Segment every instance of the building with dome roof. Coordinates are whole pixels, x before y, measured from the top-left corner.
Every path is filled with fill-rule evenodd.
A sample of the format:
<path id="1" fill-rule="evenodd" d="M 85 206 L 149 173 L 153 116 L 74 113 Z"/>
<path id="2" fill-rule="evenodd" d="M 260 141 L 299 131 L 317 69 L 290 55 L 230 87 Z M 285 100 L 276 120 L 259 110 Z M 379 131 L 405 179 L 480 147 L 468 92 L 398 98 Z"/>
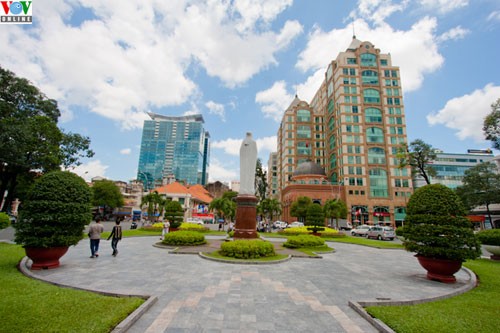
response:
<path id="1" fill-rule="evenodd" d="M 326 184 L 331 190 L 329 199 L 338 196 L 344 199 L 351 213 L 348 218 L 353 224 L 360 223 L 401 225 L 405 217 L 406 203 L 413 189 L 410 167 L 398 168 L 397 152 L 402 143 L 407 143 L 406 123 L 399 67 L 393 65 L 391 55 L 383 53 L 368 41 L 360 41 L 354 36 L 345 52 L 341 52 L 327 65 L 324 79 L 313 98 L 309 103 L 296 96 L 284 113 L 278 132 L 277 170 L 278 194 L 284 206 L 284 211 L 291 200 L 302 191 L 308 193 L 305 188 L 296 187 L 300 185 L 317 185 L 318 189 Z M 317 202 L 323 205 L 327 198 L 323 198 Z M 320 176 L 318 167 L 322 167 L 324 174 Z"/>

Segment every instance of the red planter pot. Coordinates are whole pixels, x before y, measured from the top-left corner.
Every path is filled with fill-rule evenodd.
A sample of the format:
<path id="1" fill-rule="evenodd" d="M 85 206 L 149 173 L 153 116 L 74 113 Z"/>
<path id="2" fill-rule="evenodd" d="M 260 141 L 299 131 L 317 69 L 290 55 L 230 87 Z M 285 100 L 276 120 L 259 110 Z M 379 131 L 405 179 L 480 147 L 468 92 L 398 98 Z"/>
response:
<path id="1" fill-rule="evenodd" d="M 59 267 L 60 263 L 59 260 L 67 251 L 69 247 L 65 246 L 63 247 L 41 248 L 25 247 L 25 251 L 27 256 L 33 261 L 31 268 L 33 270 L 50 269 Z"/>
<path id="2" fill-rule="evenodd" d="M 462 265 L 462 261 L 456 260 L 451 260 L 431 258 L 417 255 L 416 256 L 419 262 L 422 267 L 427 270 L 427 279 L 441 282 L 446 283 L 455 283 L 456 281 L 454 274 L 459 271 Z"/>

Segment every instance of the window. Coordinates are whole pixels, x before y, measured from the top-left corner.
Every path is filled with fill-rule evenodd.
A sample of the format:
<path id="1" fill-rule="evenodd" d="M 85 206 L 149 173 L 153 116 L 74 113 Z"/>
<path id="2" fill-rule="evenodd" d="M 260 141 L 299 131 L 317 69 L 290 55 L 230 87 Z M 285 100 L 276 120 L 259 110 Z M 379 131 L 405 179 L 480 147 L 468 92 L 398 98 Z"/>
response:
<path id="1" fill-rule="evenodd" d="M 378 90 L 372 89 L 365 89 L 363 92 L 364 102 L 367 103 L 380 103 L 380 94 Z"/>
<path id="2" fill-rule="evenodd" d="M 310 117 L 310 112 L 309 110 L 305 110 L 301 109 L 297 111 L 297 122 L 310 122 L 311 118 Z"/>
<path id="3" fill-rule="evenodd" d="M 333 92 L 333 82 L 330 82 L 328 86 L 327 92 L 328 96 L 329 98 Z"/>
<path id="4" fill-rule="evenodd" d="M 311 153 L 311 148 L 307 142 L 302 142 L 302 141 L 297 143 L 297 151 L 298 155 L 310 155 Z"/>
<path id="5" fill-rule="evenodd" d="M 349 74 L 352 76 L 355 76 L 356 74 L 356 70 L 354 68 L 350 68 L 349 70 Z"/>
<path id="6" fill-rule="evenodd" d="M 375 67 L 376 65 L 376 57 L 374 54 L 368 53 L 363 53 L 365 54 L 361 54 L 360 59 L 361 57 L 361 66 L 371 67 Z"/>
<path id="7" fill-rule="evenodd" d="M 357 59 L 355 58 L 347 58 L 347 64 L 355 64 L 357 63 Z"/>
<path id="8" fill-rule="evenodd" d="M 386 164 L 385 152 L 384 149 L 378 147 L 368 148 L 368 164 Z"/>
<path id="9" fill-rule="evenodd" d="M 378 84 L 379 82 L 378 78 L 378 74 L 376 71 L 370 70 L 364 70 L 366 71 L 362 71 L 362 83 L 365 84 Z"/>
<path id="10" fill-rule="evenodd" d="M 331 100 L 330 101 L 328 105 L 328 113 L 331 114 L 334 110 L 334 101 L 333 99 Z"/>
<path id="11" fill-rule="evenodd" d="M 386 171 L 382 169 L 373 169 L 369 171 L 370 189 L 370 195 L 373 197 L 388 197 L 388 193 L 387 176 Z"/>
<path id="12" fill-rule="evenodd" d="M 382 66 L 387 66 L 388 64 L 388 63 L 387 59 L 381 59 L 380 62 Z"/>
<path id="13" fill-rule="evenodd" d="M 309 126 L 301 125 L 299 125 L 297 129 L 297 138 L 302 139 L 307 138 L 307 139 L 311 138 L 311 130 Z"/>
<path id="14" fill-rule="evenodd" d="M 384 137 L 383 130 L 377 127 L 368 127 L 366 133 L 367 142 L 370 143 L 383 143 L 384 141 Z"/>
<path id="15" fill-rule="evenodd" d="M 374 108 L 366 108 L 365 111 L 365 122 L 370 123 L 382 123 L 382 113 L 380 109 Z"/>

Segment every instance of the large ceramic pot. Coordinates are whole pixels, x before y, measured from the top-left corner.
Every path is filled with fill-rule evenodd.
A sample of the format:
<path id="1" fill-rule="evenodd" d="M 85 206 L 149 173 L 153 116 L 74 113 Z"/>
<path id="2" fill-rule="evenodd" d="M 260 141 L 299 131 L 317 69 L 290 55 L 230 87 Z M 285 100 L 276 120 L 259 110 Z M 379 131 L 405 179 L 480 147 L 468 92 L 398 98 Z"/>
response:
<path id="1" fill-rule="evenodd" d="M 25 247 L 25 251 L 27 256 L 33 261 L 31 268 L 33 270 L 50 269 L 59 267 L 60 264 L 59 259 L 68 251 L 68 245 L 63 247 L 41 248 Z"/>
<path id="2" fill-rule="evenodd" d="M 491 254 L 490 258 L 493 260 L 500 260 L 500 246 L 494 245 L 489 245 L 483 244 L 484 249 L 490 253 L 492 253 Z"/>
<path id="3" fill-rule="evenodd" d="M 426 257 L 418 255 L 414 255 L 416 256 L 419 262 L 422 267 L 427 270 L 427 279 L 441 282 L 446 283 L 455 283 L 456 281 L 454 274 L 459 271 L 462 265 L 462 261 L 456 260 L 439 259 Z"/>

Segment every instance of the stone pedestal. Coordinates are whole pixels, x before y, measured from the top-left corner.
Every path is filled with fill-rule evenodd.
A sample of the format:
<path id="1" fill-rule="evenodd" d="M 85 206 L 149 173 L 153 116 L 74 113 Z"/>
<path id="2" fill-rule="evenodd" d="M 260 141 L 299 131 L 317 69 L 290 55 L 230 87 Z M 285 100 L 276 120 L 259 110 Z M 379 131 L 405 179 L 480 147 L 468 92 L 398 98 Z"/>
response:
<path id="1" fill-rule="evenodd" d="M 235 198 L 236 204 L 237 202 L 236 220 L 234 236 L 233 239 L 251 239 L 258 238 L 256 230 L 256 207 L 258 200 L 256 196 L 250 195 L 239 195 Z"/>

